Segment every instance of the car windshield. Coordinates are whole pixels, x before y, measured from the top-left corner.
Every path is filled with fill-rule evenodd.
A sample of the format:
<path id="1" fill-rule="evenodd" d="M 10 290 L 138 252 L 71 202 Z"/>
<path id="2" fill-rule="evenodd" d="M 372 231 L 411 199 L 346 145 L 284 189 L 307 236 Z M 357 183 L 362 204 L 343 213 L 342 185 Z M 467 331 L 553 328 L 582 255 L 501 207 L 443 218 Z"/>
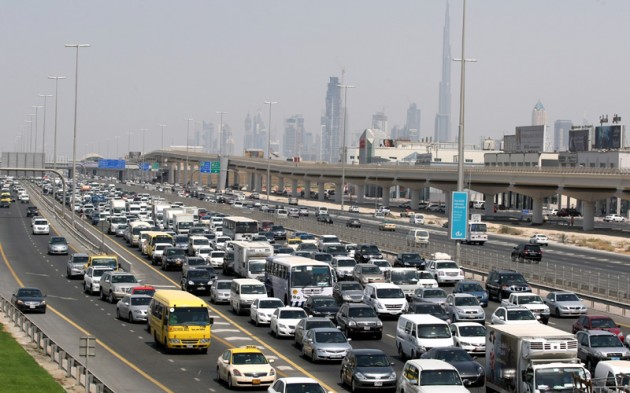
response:
<path id="1" fill-rule="evenodd" d="M 540 368 L 535 372 L 536 390 L 542 392 L 552 391 L 573 392 L 574 390 L 574 375 L 582 379 L 587 379 L 586 374 L 583 367 L 574 367 L 567 366 L 559 368 Z"/>
<path id="2" fill-rule="evenodd" d="M 286 386 L 285 393 L 326 393 L 323 387 L 317 383 L 311 383 L 305 382 L 307 383 L 291 383 Z"/>
<path id="3" fill-rule="evenodd" d="M 436 263 L 436 268 L 439 269 L 459 269 L 458 265 L 454 262 L 451 261 L 447 262 L 440 262 Z"/>
<path id="4" fill-rule="evenodd" d="M 349 315 L 350 317 L 359 318 L 373 318 L 377 316 L 373 308 L 369 307 L 354 307 L 349 309 Z"/>
<path id="5" fill-rule="evenodd" d="M 608 318 L 595 318 L 591 319 L 591 324 L 593 328 L 616 328 L 617 326 L 613 320 Z"/>
<path id="6" fill-rule="evenodd" d="M 267 309 L 284 307 L 284 305 L 282 301 L 278 299 L 273 299 L 269 300 L 261 300 L 259 303 L 259 308 L 265 308 Z"/>
<path id="7" fill-rule="evenodd" d="M 142 297 L 131 297 L 130 300 L 131 305 L 138 306 L 145 306 L 149 304 L 152 298 L 148 297 L 140 296 Z"/>
<path id="8" fill-rule="evenodd" d="M 325 332 L 315 332 L 315 341 L 319 343 L 344 343 L 348 341 L 341 331 L 327 331 Z"/>
<path id="9" fill-rule="evenodd" d="M 165 250 L 166 257 L 167 256 L 185 256 L 185 250 L 177 248 L 169 248 Z"/>
<path id="10" fill-rule="evenodd" d="M 61 237 L 52 237 L 50 241 L 51 244 L 65 244 L 67 243 L 65 238 Z"/>
<path id="11" fill-rule="evenodd" d="M 32 289 L 19 289 L 17 293 L 18 298 L 19 297 L 43 297 L 42 292 L 38 289 L 30 288 Z"/>
<path id="12" fill-rule="evenodd" d="M 353 267 L 356 265 L 356 261 L 355 261 L 351 259 L 342 259 L 337 261 L 337 266 L 340 267 Z"/>
<path id="13" fill-rule="evenodd" d="M 570 293 L 566 293 L 568 294 L 557 294 L 556 296 L 556 300 L 560 302 L 576 302 L 580 300 L 576 294 Z"/>
<path id="14" fill-rule="evenodd" d="M 210 279 L 212 277 L 211 276 L 210 272 L 204 269 L 196 269 L 194 270 L 189 270 L 188 275 L 189 278 Z"/>
<path id="15" fill-rule="evenodd" d="M 479 303 L 476 297 L 470 296 L 463 296 L 461 297 L 456 297 L 454 298 L 456 307 L 457 306 L 477 306 L 480 304 Z"/>
<path id="16" fill-rule="evenodd" d="M 405 296 L 401 288 L 381 288 L 377 290 L 377 294 L 378 298 L 385 299 L 390 298 L 404 298 Z"/>
<path id="17" fill-rule="evenodd" d="M 188 258 L 187 263 L 190 266 L 198 266 L 205 265 L 206 263 L 206 261 L 202 258 Z"/>
<path id="18" fill-rule="evenodd" d="M 230 289 L 231 285 L 231 281 L 221 281 L 217 282 L 217 289 Z"/>
<path id="19" fill-rule="evenodd" d="M 357 367 L 390 367 L 390 363 L 386 355 L 380 354 L 375 354 L 371 355 L 356 355 L 356 361 Z"/>
<path id="20" fill-rule="evenodd" d="M 413 253 L 404 253 L 406 254 L 401 254 L 401 258 L 404 262 L 417 261 L 422 262 L 422 258 L 417 254 Z"/>
<path id="21" fill-rule="evenodd" d="M 333 307 L 338 306 L 337 302 L 332 298 L 318 298 L 313 300 L 313 305 L 317 307 Z"/>
<path id="22" fill-rule="evenodd" d="M 233 354 L 232 361 L 233 364 L 238 365 L 263 364 L 267 364 L 268 362 L 266 358 L 263 354 L 259 353 L 238 353 Z"/>
<path id="23" fill-rule="evenodd" d="M 473 361 L 473 359 L 465 350 L 461 349 L 441 349 L 435 352 L 434 359 L 443 360 L 449 363 L 458 362 L 462 362 Z"/>
<path id="24" fill-rule="evenodd" d="M 374 245 L 372 246 L 366 246 L 361 248 L 361 252 L 365 254 L 380 254 L 380 251 L 378 247 Z"/>
<path id="25" fill-rule="evenodd" d="M 133 292 L 135 294 L 140 294 L 152 296 L 155 294 L 155 289 L 149 288 L 143 288 L 141 289 L 134 289 Z"/>
<path id="26" fill-rule="evenodd" d="M 419 272 L 415 270 L 401 270 L 403 271 L 395 270 L 390 271 L 390 281 L 395 284 L 399 285 L 412 284 L 417 284 L 419 277 Z M 432 278 L 428 272 L 429 276 L 428 278 Z"/>
<path id="27" fill-rule="evenodd" d="M 278 317 L 280 319 L 299 319 L 307 317 L 306 311 L 302 310 L 281 310 Z"/>
<path id="28" fill-rule="evenodd" d="M 518 300 L 519 304 L 541 304 L 543 303 L 541 297 L 536 295 L 531 295 L 533 296 L 520 296 Z"/>
<path id="29" fill-rule="evenodd" d="M 363 289 L 361 285 L 357 282 L 350 282 L 346 283 L 341 283 L 340 285 L 340 289 L 344 291 L 355 290 L 361 290 Z"/>
<path id="30" fill-rule="evenodd" d="M 415 293 L 422 295 L 423 298 L 446 298 L 447 296 L 446 292 L 444 290 L 440 289 L 431 289 L 429 290 L 416 290 L 417 292 Z"/>
<path id="31" fill-rule="evenodd" d="M 416 314 L 427 314 L 438 315 L 445 314 L 445 310 L 440 305 L 433 303 L 415 303 L 412 311 Z"/>
<path id="32" fill-rule="evenodd" d="M 605 335 L 594 335 L 590 337 L 591 346 L 592 348 L 613 347 L 624 347 L 620 340 L 616 335 L 610 334 Z"/>
<path id="33" fill-rule="evenodd" d="M 536 320 L 535 316 L 533 315 L 531 311 L 525 310 L 508 310 L 507 312 L 508 316 L 508 320 Z"/>
<path id="34" fill-rule="evenodd" d="M 329 320 L 313 321 L 307 320 L 304 327 L 305 330 L 322 327 L 330 328 L 334 328 L 336 326 Z"/>
<path id="35" fill-rule="evenodd" d="M 462 284 L 458 287 L 461 289 L 461 292 L 465 292 L 469 293 L 476 292 L 482 292 L 484 291 L 482 287 L 479 283 L 464 283 L 466 284 Z"/>
<path id="36" fill-rule="evenodd" d="M 241 288 L 241 293 L 244 294 L 266 294 L 266 290 L 264 285 L 260 284 L 262 285 L 243 285 Z"/>
<path id="37" fill-rule="evenodd" d="M 465 337 L 485 337 L 486 333 L 486 329 L 485 327 L 480 325 L 478 326 L 474 326 L 470 325 L 472 326 L 460 326 L 459 328 L 459 332 L 460 336 Z"/>
<path id="38" fill-rule="evenodd" d="M 450 385 L 462 385 L 460 377 L 457 370 L 422 370 L 421 372 L 419 385 L 423 386 Z"/>
<path id="39" fill-rule="evenodd" d="M 89 261 L 89 257 L 87 256 L 73 256 L 72 259 L 72 263 L 79 263 L 84 264 L 88 262 Z"/>
<path id="40" fill-rule="evenodd" d="M 131 275 L 116 275 L 112 276 L 112 283 L 137 283 L 135 276 Z"/>
<path id="41" fill-rule="evenodd" d="M 501 275 L 501 281 L 504 282 L 522 283 L 526 283 L 526 282 L 522 275 L 518 274 L 509 274 L 507 275 Z"/>
<path id="42" fill-rule="evenodd" d="M 312 243 L 302 243 L 298 246 L 300 250 L 318 250 L 317 245 L 316 245 Z"/>
<path id="43" fill-rule="evenodd" d="M 365 275 L 379 275 L 381 274 L 381 270 L 377 266 L 373 265 L 375 266 L 362 266 L 361 269 L 361 273 Z"/>
<path id="44" fill-rule="evenodd" d="M 429 324 L 425 325 L 418 325 L 417 336 L 419 338 L 451 338 L 452 336 L 450 331 L 448 325 L 444 324 Z"/>
<path id="45" fill-rule="evenodd" d="M 180 325 L 197 325 L 206 326 L 210 324 L 208 309 L 205 307 L 177 307 L 174 311 L 169 313 L 168 322 L 169 326 Z"/>
<path id="46" fill-rule="evenodd" d="M 379 267 L 383 267 L 388 268 L 386 267 L 391 267 L 390 263 L 384 260 L 373 260 L 372 263 L 377 266 Z"/>

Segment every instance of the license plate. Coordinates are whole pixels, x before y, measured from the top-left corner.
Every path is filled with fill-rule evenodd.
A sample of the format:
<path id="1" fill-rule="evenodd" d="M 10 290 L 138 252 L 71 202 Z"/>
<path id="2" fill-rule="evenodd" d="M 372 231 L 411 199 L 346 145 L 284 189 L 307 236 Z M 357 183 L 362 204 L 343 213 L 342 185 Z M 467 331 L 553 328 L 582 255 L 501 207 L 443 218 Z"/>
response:
<path id="1" fill-rule="evenodd" d="M 198 289 L 203 290 L 206 288 L 203 286 L 199 286 Z"/>
<path id="2" fill-rule="evenodd" d="M 374 384 L 375 387 L 378 387 L 383 385 L 384 384 L 380 381 L 376 381 Z"/>
<path id="3" fill-rule="evenodd" d="M 32 305 L 30 305 L 29 308 L 33 309 L 37 306 Z"/>
<path id="4" fill-rule="evenodd" d="M 188 343 L 187 348 L 193 348 L 193 345 L 189 344 Z"/>
<path id="5" fill-rule="evenodd" d="M 253 385 L 259 385 L 261 383 L 260 379 L 253 379 L 252 382 Z"/>
<path id="6" fill-rule="evenodd" d="M 364 327 L 363 329 L 367 331 L 371 330 L 370 329 L 370 327 Z"/>
<path id="7" fill-rule="evenodd" d="M 620 358 L 618 357 L 612 357 L 611 360 L 620 360 Z"/>

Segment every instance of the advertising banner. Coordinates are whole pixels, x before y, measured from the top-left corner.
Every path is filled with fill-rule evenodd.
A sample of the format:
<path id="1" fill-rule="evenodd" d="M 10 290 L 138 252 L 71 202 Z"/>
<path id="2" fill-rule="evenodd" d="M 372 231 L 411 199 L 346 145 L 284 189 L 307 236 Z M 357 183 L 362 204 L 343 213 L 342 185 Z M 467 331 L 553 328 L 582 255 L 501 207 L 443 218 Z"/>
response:
<path id="1" fill-rule="evenodd" d="M 569 152 L 587 151 L 591 150 L 590 149 L 590 129 L 579 129 L 577 130 L 569 130 Z"/>
<path id="2" fill-rule="evenodd" d="M 612 124 L 614 125 L 599 126 L 595 127 L 595 140 L 592 146 L 596 149 L 620 149 L 622 146 L 622 139 L 623 135 L 622 130 L 622 126 L 618 124 Z"/>
<path id="3" fill-rule="evenodd" d="M 525 153 L 532 152 L 544 152 L 545 144 L 545 130 L 546 126 L 541 125 L 539 126 L 528 126 L 516 127 L 516 134 L 517 152 Z"/>

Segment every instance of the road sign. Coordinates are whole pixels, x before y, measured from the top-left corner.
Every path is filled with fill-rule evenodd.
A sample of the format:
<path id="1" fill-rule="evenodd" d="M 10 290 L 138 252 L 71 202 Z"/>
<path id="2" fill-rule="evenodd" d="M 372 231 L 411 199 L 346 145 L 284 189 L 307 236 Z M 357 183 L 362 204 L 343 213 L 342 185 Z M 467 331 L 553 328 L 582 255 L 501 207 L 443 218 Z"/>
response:
<path id="1" fill-rule="evenodd" d="M 468 192 L 453 192 L 451 200 L 450 217 L 449 223 L 450 231 L 450 238 L 454 240 L 465 240 L 466 238 L 468 223 Z"/>
<path id="2" fill-rule="evenodd" d="M 80 337 L 79 354 L 79 356 L 85 357 L 90 356 L 95 356 L 95 350 L 96 338 L 91 336 L 83 336 L 85 337 Z"/>
<path id="3" fill-rule="evenodd" d="M 101 169 L 111 169 L 124 170 L 125 168 L 125 160 L 109 159 L 99 159 L 98 164 L 98 168 Z"/>
<path id="4" fill-rule="evenodd" d="M 202 173 L 211 173 L 211 162 L 200 162 L 199 171 Z"/>
<path id="5" fill-rule="evenodd" d="M 144 162 L 142 163 L 140 163 L 140 170 L 144 171 L 148 171 L 150 169 L 151 165 L 150 163 Z"/>
<path id="6" fill-rule="evenodd" d="M 159 170 L 160 167 L 158 162 L 155 162 L 151 164 L 151 170 L 155 170 L 153 171 Z"/>
<path id="7" fill-rule="evenodd" d="M 220 161 L 215 161 L 211 162 L 211 169 L 210 173 L 220 173 Z"/>

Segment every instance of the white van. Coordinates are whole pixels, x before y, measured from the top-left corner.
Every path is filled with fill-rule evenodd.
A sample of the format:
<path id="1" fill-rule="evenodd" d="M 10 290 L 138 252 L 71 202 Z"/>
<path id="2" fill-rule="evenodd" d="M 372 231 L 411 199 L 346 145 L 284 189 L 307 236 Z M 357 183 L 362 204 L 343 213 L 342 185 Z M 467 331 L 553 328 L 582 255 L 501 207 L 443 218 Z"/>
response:
<path id="1" fill-rule="evenodd" d="M 391 283 L 368 283 L 364 289 L 364 296 L 363 300 L 365 304 L 371 305 L 379 316 L 388 315 L 398 316 L 407 311 L 408 305 L 404 292 L 398 285 Z"/>
<path id="2" fill-rule="evenodd" d="M 420 246 L 427 247 L 429 243 L 429 238 L 430 236 L 428 231 L 423 229 L 411 229 L 408 233 L 406 240 L 407 246 Z"/>
<path id="3" fill-rule="evenodd" d="M 424 225 L 424 215 L 417 213 L 411 213 L 409 216 L 409 223 L 413 225 Z"/>
<path id="4" fill-rule="evenodd" d="M 396 344 L 398 352 L 401 357 L 417 358 L 431 348 L 453 346 L 454 342 L 448 323 L 436 317 L 426 314 L 404 314 L 399 317 L 397 326 L 396 337 Z"/>
<path id="5" fill-rule="evenodd" d="M 249 310 L 255 299 L 267 297 L 267 294 L 265 286 L 261 281 L 254 279 L 233 279 L 230 290 L 230 302 L 233 312 L 238 315 L 242 314 L 245 310 Z"/>

